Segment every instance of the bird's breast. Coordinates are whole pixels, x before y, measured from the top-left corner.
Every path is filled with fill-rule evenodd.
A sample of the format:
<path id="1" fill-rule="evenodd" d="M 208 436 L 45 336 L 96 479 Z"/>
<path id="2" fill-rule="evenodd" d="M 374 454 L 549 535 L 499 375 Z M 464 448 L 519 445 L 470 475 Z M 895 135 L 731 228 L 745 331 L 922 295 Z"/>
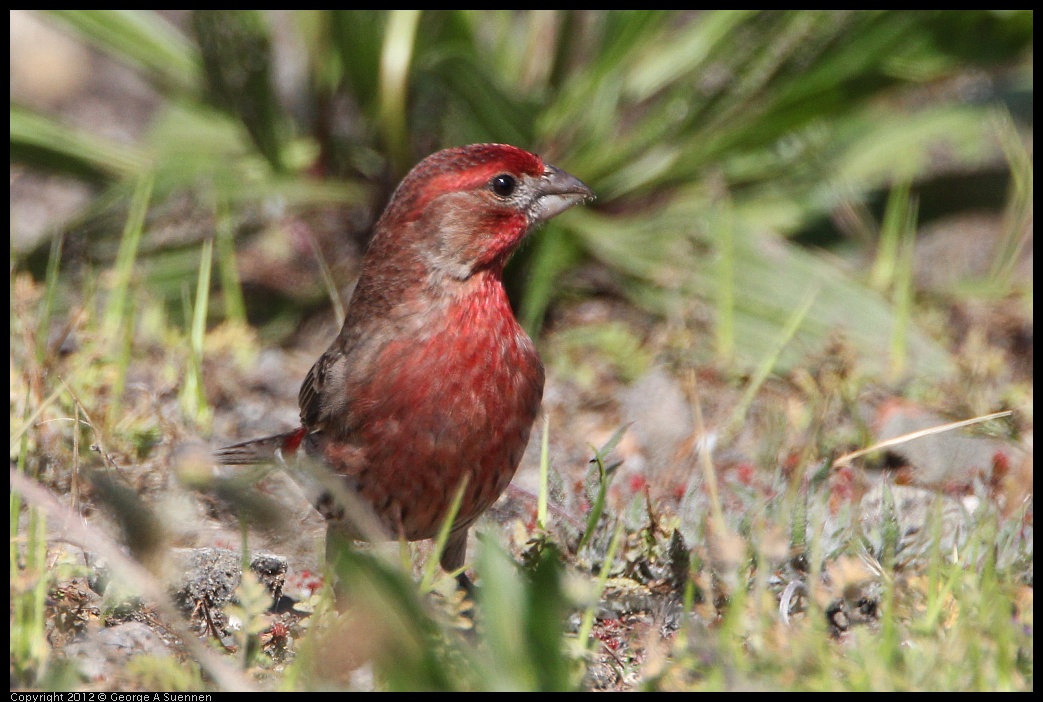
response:
<path id="1" fill-rule="evenodd" d="M 472 521 L 495 500 L 511 480 L 524 451 L 541 402 L 545 373 L 534 344 L 516 322 L 499 280 L 477 281 L 474 287 L 441 307 L 440 314 L 413 337 L 390 339 L 376 360 L 374 377 L 355 389 L 351 405 L 357 429 L 352 442 L 352 460 L 333 467 L 348 476 L 359 494 L 373 506 L 392 534 L 400 533 L 413 540 L 435 535 L 458 488 L 467 481 L 457 524 Z"/>

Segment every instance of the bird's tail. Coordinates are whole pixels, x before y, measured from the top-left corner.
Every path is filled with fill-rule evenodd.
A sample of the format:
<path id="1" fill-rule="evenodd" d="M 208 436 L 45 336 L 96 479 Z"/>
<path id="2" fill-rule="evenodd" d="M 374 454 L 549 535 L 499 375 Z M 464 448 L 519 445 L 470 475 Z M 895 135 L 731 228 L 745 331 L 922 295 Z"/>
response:
<path id="1" fill-rule="evenodd" d="M 242 442 L 219 449 L 213 453 L 219 463 L 230 465 L 251 465 L 277 462 L 295 454 L 301 443 L 308 433 L 307 428 L 301 427 L 295 431 Z"/>

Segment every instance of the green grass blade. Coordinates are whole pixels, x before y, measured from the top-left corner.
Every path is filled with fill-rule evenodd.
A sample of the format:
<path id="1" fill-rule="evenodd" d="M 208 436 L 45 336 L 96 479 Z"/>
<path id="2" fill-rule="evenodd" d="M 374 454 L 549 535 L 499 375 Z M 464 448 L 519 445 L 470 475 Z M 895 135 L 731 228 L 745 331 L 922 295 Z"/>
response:
<path id="1" fill-rule="evenodd" d="M 136 67 L 156 82 L 162 88 L 179 92 L 195 92 L 201 85 L 198 56 L 190 43 L 165 20 L 151 10 L 125 9 L 44 9 L 47 15 L 61 23 L 100 50 L 110 54 L 127 65 Z"/>
<path id="2" fill-rule="evenodd" d="M 87 41 L 118 59 L 143 71 L 162 87 L 183 93 L 197 91 L 201 85 L 201 72 L 198 56 L 189 42 L 154 11 L 134 10 L 46 10 L 49 16 L 60 22 Z"/>
<path id="3" fill-rule="evenodd" d="M 137 148 L 125 146 L 96 135 L 73 129 L 51 118 L 11 104 L 10 111 L 10 156 L 12 162 L 23 163 L 39 168 L 93 180 L 129 177 L 141 173 L 148 163 L 145 153 Z"/>

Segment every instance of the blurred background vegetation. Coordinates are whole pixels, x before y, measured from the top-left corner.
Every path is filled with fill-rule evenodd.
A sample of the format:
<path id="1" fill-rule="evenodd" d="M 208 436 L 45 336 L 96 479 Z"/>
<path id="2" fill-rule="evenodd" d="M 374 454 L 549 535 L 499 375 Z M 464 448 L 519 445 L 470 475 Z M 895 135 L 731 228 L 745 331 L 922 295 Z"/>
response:
<path id="1" fill-rule="evenodd" d="M 562 297 L 605 294 L 624 298 L 671 320 L 711 317 L 715 340 L 688 352 L 747 368 L 773 355 L 784 369 L 842 329 L 869 368 L 899 377 L 942 374 L 952 365 L 945 349 L 910 316 L 911 241 L 918 223 L 968 208 L 1003 212 L 990 274 L 973 294 L 1003 296 L 1031 231 L 1031 159 L 1021 137 L 1032 128 L 1032 11 L 957 12 L 375 11 L 202 12 L 42 11 L 12 27 L 11 197 L 37 191 L 36 173 L 54 174 L 81 183 L 71 206 L 12 207 L 12 265 L 42 275 L 57 251 L 64 269 L 112 263 L 119 249 L 132 191 L 147 179 L 152 194 L 137 254 L 136 283 L 169 300 L 175 315 L 199 272 L 200 247 L 215 239 L 218 270 L 210 299 L 210 321 L 246 316 L 276 337 L 294 328 L 301 315 L 347 293 L 361 247 L 396 182 L 417 160 L 442 147 L 480 141 L 508 142 L 530 149 L 584 179 L 599 196 L 596 204 L 553 222 L 516 256 L 508 272 L 511 296 L 526 327 L 537 334 Z M 70 49 L 15 32 L 30 20 L 58 28 L 78 44 Z M 115 111 L 74 112 L 83 89 L 125 98 Z M 114 60 L 103 66 L 83 45 Z M 242 263 L 232 264 L 233 238 Z"/>

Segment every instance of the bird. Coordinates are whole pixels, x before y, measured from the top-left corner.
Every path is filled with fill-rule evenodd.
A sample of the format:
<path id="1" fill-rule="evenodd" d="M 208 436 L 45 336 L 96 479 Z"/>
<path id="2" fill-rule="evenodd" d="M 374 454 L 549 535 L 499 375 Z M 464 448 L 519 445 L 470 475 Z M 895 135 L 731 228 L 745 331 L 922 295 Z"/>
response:
<path id="1" fill-rule="evenodd" d="M 528 151 L 506 144 L 483 143 L 444 149 L 421 160 L 400 182 L 375 226 L 341 330 L 304 379 L 299 394 L 300 428 L 222 448 L 214 452 L 220 464 L 237 465 L 307 460 L 317 465 L 321 480 L 303 477 L 305 492 L 332 528 L 353 539 L 365 538 L 356 509 L 368 509 L 387 535 L 412 541 L 434 538 L 444 523 L 458 492 L 461 497 L 439 564 L 468 590 L 471 584 L 464 572 L 469 527 L 498 499 L 516 473 L 540 407 L 546 374 L 536 347 L 514 315 L 503 284 L 504 265 L 533 229 L 571 208 L 595 200 L 593 191 L 577 178 Z"/>

